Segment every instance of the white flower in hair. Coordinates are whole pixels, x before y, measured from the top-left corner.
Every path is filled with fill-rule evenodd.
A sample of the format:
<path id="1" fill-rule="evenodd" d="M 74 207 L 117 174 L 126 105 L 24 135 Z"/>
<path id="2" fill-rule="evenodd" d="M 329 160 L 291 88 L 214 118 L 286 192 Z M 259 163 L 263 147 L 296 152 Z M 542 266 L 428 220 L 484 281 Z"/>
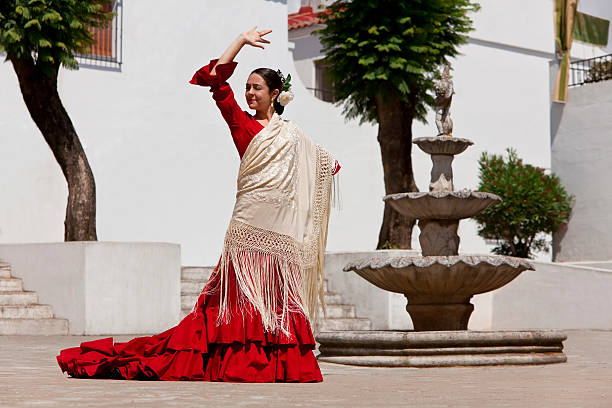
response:
<path id="1" fill-rule="evenodd" d="M 278 101 L 283 107 L 293 100 L 294 96 L 294 94 L 290 91 L 284 91 L 280 93 L 278 97 Z"/>

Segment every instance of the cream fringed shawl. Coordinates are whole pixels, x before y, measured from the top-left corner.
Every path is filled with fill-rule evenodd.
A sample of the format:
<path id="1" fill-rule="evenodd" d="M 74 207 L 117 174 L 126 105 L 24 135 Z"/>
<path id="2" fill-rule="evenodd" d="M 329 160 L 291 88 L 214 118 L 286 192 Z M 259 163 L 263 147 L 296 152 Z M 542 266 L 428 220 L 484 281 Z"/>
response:
<path id="1" fill-rule="evenodd" d="M 236 201 L 231 221 L 226 234 L 222 256 L 216 273 L 220 274 L 219 285 L 209 289 L 220 293 L 220 307 L 218 323 L 229 321 L 232 313 L 229 309 L 228 297 L 237 295 L 238 305 L 243 306 L 249 303 L 261 314 L 263 326 L 269 332 L 289 332 L 289 312 L 302 312 L 314 325 L 318 312 L 318 299 L 324 308 L 323 293 L 323 264 L 329 216 L 333 166 L 334 161 L 329 153 L 303 133 L 295 124 L 283 120 L 275 113 L 268 125 L 252 139 L 242 159 L 238 176 Z M 235 273 L 237 294 L 230 296 L 229 273 L 230 263 Z"/>

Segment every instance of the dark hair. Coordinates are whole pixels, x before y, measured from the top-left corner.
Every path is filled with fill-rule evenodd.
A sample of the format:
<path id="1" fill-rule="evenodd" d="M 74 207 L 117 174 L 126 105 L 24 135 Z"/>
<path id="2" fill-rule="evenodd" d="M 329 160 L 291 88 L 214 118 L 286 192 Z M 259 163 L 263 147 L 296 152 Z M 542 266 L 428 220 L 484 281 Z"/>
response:
<path id="1" fill-rule="evenodd" d="M 259 68 L 254 70 L 253 70 L 251 74 L 255 73 L 262 77 L 266 83 L 266 84 L 272 93 L 275 89 L 279 89 L 279 96 L 283 89 L 283 81 L 278 72 L 272 69 L 268 68 Z M 284 106 L 281 105 L 278 100 L 278 95 L 274 101 L 274 109 L 277 114 L 282 114 L 284 110 Z"/>

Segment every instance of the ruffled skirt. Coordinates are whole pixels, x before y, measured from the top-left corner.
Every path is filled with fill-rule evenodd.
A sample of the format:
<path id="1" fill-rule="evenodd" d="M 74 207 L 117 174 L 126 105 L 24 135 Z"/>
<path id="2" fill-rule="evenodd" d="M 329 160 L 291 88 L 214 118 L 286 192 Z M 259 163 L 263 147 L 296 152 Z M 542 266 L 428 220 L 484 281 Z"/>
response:
<path id="1" fill-rule="evenodd" d="M 207 294 L 205 290 L 200 296 L 193 312 L 188 315 L 176 326 L 154 336 L 137 337 L 128 342 L 113 342 L 112 337 L 82 343 L 79 347 L 62 350 L 57 358 L 60 368 L 72 377 L 87 378 L 107 378 L 149 380 L 185 380 L 247 382 L 321 382 L 323 377 L 313 353 L 315 342 L 309 322 L 302 313 L 289 313 L 289 333 L 271 333 L 265 331 L 259 313 L 251 308 L 243 309 L 234 304 L 229 322 L 218 325 L 219 293 Z M 230 284 L 235 286 L 235 280 L 230 278 Z"/>

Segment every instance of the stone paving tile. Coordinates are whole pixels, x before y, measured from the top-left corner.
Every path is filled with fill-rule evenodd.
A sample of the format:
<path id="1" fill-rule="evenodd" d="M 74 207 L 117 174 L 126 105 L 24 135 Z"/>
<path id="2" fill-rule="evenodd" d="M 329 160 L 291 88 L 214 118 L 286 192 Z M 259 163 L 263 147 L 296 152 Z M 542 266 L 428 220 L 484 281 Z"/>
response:
<path id="1" fill-rule="evenodd" d="M 0 407 L 14 408 L 27 407 L 203 407 L 386 407 L 612 407 L 612 332 L 600 331 L 568 331 L 568 340 L 564 343 L 569 363 L 544 366 L 518 366 L 459 368 L 362 368 L 321 363 L 324 379 L 322 384 L 240 384 L 193 382 L 160 382 L 71 379 L 60 372 L 54 357 L 61 348 L 76 346 L 81 342 L 101 337 L 60 336 L 46 337 L 22 336 L 0 336 Z M 134 336 L 118 336 L 115 340 L 126 341 Z"/>

